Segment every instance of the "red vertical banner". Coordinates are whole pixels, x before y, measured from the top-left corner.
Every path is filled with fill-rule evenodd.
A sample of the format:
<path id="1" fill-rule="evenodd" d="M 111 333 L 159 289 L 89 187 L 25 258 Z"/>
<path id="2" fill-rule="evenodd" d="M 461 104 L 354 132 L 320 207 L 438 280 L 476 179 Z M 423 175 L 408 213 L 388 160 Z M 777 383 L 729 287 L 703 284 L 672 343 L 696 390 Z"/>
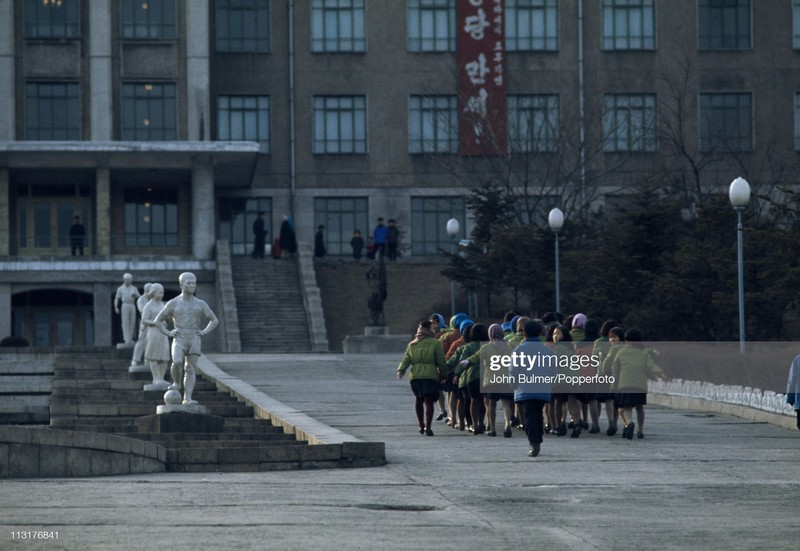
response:
<path id="1" fill-rule="evenodd" d="M 504 155 L 507 151 L 507 105 L 505 89 L 504 0 L 457 0 L 456 21 L 458 62 L 459 130 L 460 154 L 465 155 Z"/>

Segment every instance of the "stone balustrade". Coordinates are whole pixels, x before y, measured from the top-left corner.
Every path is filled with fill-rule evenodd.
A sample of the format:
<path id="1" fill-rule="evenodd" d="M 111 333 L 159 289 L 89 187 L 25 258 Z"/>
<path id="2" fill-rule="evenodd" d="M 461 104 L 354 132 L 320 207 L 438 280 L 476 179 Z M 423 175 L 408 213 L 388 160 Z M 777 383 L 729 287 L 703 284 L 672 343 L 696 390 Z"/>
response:
<path id="1" fill-rule="evenodd" d="M 794 408 L 786 402 L 785 394 L 748 387 L 727 385 L 720 385 L 706 382 L 678 379 L 667 381 L 649 381 L 648 391 L 655 394 L 693 398 L 742 406 L 777 414 L 795 417 Z"/>

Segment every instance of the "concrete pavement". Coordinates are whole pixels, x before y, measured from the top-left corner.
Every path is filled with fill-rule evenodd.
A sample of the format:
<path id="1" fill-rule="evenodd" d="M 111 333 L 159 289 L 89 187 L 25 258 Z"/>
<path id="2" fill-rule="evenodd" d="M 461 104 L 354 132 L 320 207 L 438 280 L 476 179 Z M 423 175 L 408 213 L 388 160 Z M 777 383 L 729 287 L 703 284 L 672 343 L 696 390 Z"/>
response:
<path id="1" fill-rule="evenodd" d="M 570 549 L 796 549 L 800 536 L 797 497 L 800 493 L 800 434 L 777 427 L 704 413 L 648 407 L 643 441 L 585 434 L 577 440 L 546 435 L 540 458 L 528 459 L 525 435 L 517 430 L 511 439 L 476 436 L 437 423 L 434 438 L 417 435 L 409 382 L 394 379 L 398 356 L 293 355 L 285 356 L 211 355 L 219 367 L 278 400 L 363 441 L 385 441 L 388 465 L 378 468 L 229 474 L 170 474 L 83 479 L 5 480 L 0 483 L 0 549 L 143 549 L 155 547 L 211 549 L 477 549 L 481 548 Z M 58 533 L 58 540 L 20 539 L 15 533 L 38 530 Z"/>

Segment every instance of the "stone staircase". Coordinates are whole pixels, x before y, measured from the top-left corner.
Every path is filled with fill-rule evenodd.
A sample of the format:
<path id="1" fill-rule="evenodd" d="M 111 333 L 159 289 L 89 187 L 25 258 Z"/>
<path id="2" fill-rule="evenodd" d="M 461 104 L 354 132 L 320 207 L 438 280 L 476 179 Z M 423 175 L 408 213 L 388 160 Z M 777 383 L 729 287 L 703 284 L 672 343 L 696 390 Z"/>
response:
<path id="1" fill-rule="evenodd" d="M 235 291 L 242 351 L 246 353 L 287 353 L 308 352 L 312 350 L 308 325 L 297 262 L 293 259 L 253 259 L 248 256 L 237 256 L 232 258 L 233 283 Z"/>
<path id="2" fill-rule="evenodd" d="M 255 419 L 253 407 L 245 405 L 233 397 L 218 391 L 214 385 L 198 376 L 193 398 L 208 408 L 210 414 L 224 417 L 224 430 L 218 433 L 153 433 L 139 432 L 139 418 L 155 414 L 157 405 L 163 404 L 163 391 L 142 391 L 143 385 L 151 380 L 148 373 L 128 374 L 129 359 L 113 359 L 107 348 L 93 352 L 82 352 L 78 354 L 57 354 L 55 362 L 53 388 L 50 403 L 50 428 L 95 433 L 110 433 L 155 443 L 166 448 L 166 471 L 171 472 L 249 472 L 302 467 L 302 448 L 308 447 L 306 442 L 300 441 L 267 420 Z"/>

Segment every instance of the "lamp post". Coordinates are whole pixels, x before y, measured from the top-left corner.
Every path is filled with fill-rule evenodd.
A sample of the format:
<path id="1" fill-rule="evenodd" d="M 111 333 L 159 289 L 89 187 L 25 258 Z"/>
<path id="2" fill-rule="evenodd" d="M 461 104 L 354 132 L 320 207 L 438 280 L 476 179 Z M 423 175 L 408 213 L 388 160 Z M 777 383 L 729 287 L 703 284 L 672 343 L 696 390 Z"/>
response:
<path id="1" fill-rule="evenodd" d="M 741 177 L 737 177 L 730 185 L 729 192 L 729 198 L 738 216 L 737 237 L 738 279 L 739 324 L 740 353 L 745 352 L 745 328 L 744 305 L 743 262 L 743 233 L 742 214 L 749 202 L 751 191 L 748 182 Z"/>
<path id="2" fill-rule="evenodd" d="M 460 224 L 456 218 L 452 218 L 446 222 L 446 230 L 450 238 L 451 248 L 450 253 L 455 255 L 455 238 L 460 229 Z M 455 280 L 451 278 L 451 316 L 455 315 Z"/>
<path id="3" fill-rule="evenodd" d="M 559 252 L 559 240 L 558 235 L 564 223 L 564 213 L 558 208 L 554 208 L 549 212 L 548 219 L 548 223 L 555 236 L 555 306 L 556 312 L 560 312 L 560 275 Z"/>

